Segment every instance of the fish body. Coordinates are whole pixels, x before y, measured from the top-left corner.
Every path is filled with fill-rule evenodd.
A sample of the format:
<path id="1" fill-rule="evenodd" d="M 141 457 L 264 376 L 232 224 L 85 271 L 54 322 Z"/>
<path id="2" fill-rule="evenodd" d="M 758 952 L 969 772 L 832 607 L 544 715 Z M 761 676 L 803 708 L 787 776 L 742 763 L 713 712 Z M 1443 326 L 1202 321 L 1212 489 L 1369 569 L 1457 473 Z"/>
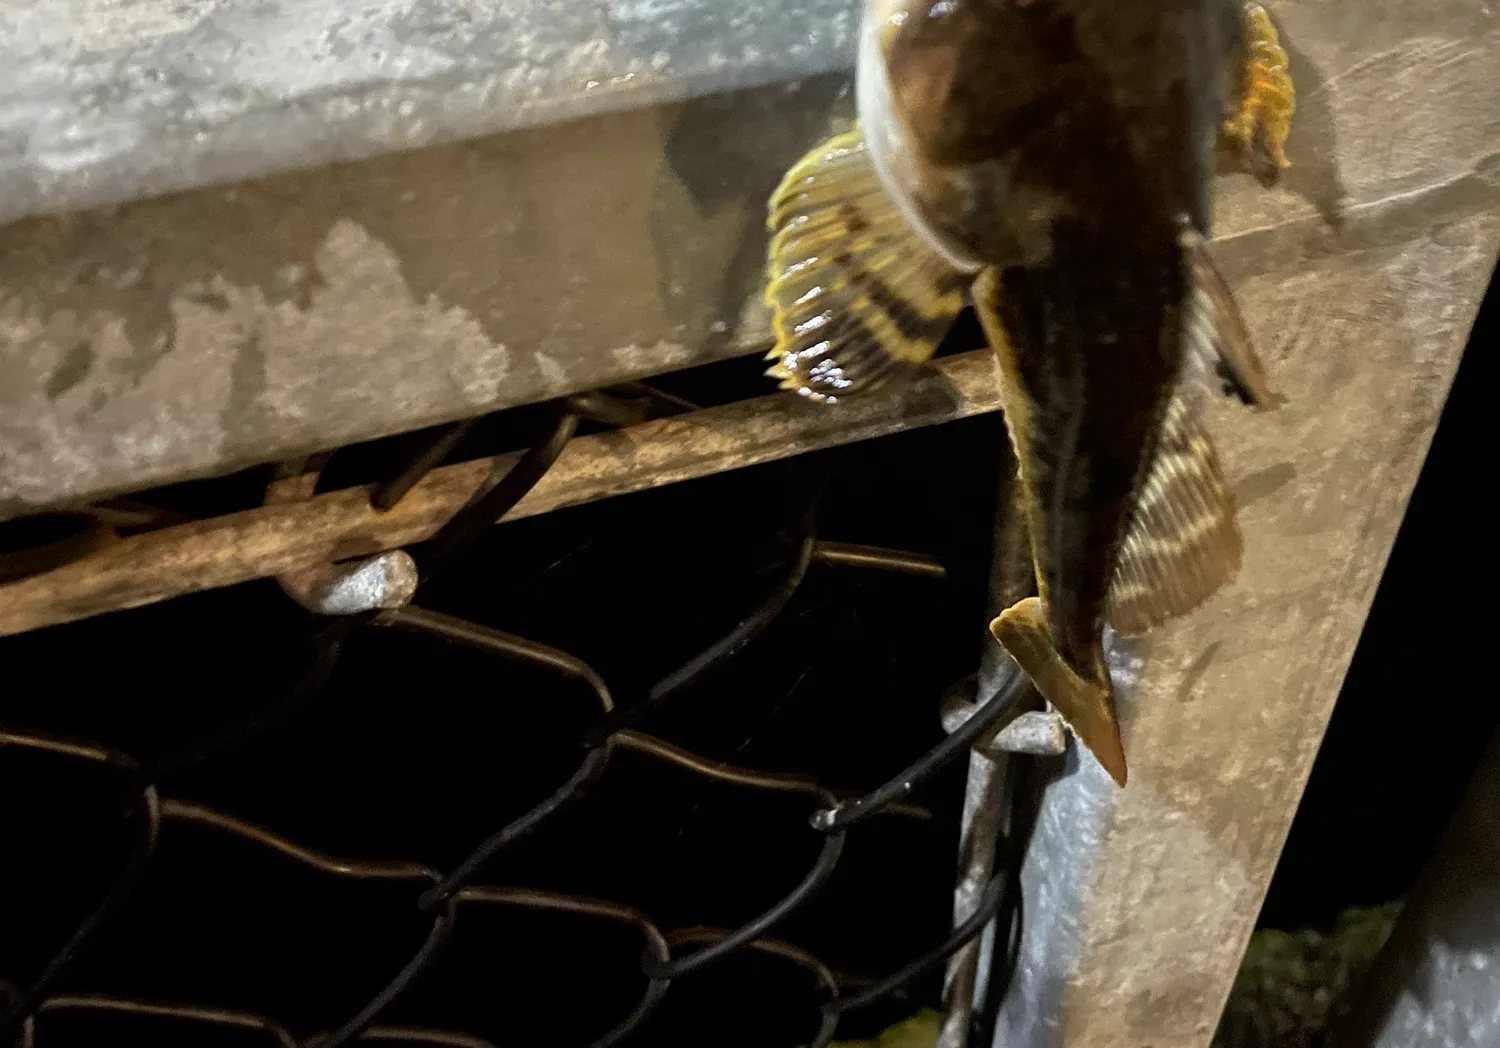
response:
<path id="1" fill-rule="evenodd" d="M 1214 151 L 1254 88 L 1247 31 L 1257 26 L 1238 0 L 869 0 L 862 32 L 857 94 L 861 129 L 808 154 L 773 197 L 770 299 L 777 319 L 776 376 L 806 395 L 832 400 L 876 385 L 927 360 L 965 301 L 972 302 L 999 360 L 1005 416 L 1020 472 L 1020 506 L 1029 534 L 1038 595 L 1009 607 L 990 625 L 994 636 L 1121 784 L 1127 772 L 1101 643 L 1106 619 L 1122 632 L 1139 632 L 1197 605 L 1236 573 L 1241 552 L 1233 502 L 1197 409 L 1195 377 L 1214 376 L 1242 399 L 1265 408 L 1274 402 L 1231 296 L 1208 256 Z"/>
<path id="2" fill-rule="evenodd" d="M 859 113 L 878 171 L 903 212 L 920 214 L 919 230 L 932 246 L 968 270 L 1034 262 L 1046 256 L 1058 222 L 1069 220 L 1100 228 L 1116 227 L 1136 240 L 1154 227 L 1167 230 L 1180 214 L 1208 228 L 1213 154 L 1222 123 L 1235 110 L 1247 54 L 1239 0 L 870 0 L 862 30 L 858 82 Z"/>

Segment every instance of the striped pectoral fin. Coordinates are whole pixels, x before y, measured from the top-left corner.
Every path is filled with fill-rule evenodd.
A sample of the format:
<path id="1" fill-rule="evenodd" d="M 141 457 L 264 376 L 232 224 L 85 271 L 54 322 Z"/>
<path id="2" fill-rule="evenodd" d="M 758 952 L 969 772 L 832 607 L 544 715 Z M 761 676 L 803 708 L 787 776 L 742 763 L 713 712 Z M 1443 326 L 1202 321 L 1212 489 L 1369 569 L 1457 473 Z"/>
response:
<path id="1" fill-rule="evenodd" d="M 1284 151 L 1296 105 L 1296 96 L 1287 53 L 1281 44 L 1279 34 L 1265 7 L 1261 3 L 1249 2 L 1244 5 L 1247 54 L 1239 111 L 1223 125 L 1224 137 L 1241 152 L 1261 184 L 1270 187 L 1291 164 Z"/>
<path id="2" fill-rule="evenodd" d="M 910 229 L 880 183 L 858 130 L 828 140 L 793 166 L 769 201 L 770 242 L 766 301 L 772 309 L 776 344 L 767 358 L 776 362 L 768 372 L 784 387 L 821 401 L 874 389 L 902 370 L 909 371 L 929 360 L 963 308 L 968 280 L 926 246 Z"/>
<path id="3" fill-rule="evenodd" d="M 1106 605 L 1106 618 L 1116 632 L 1127 636 L 1143 633 L 1169 620 L 1191 612 L 1238 575 L 1243 543 L 1235 518 L 1235 501 L 1192 396 L 1180 392 L 1169 404 L 1155 457 L 1138 495 L 1126 537 L 1119 550 Z"/>
<path id="4" fill-rule="evenodd" d="M 1074 671 L 1056 649 L 1048 629 L 1046 611 L 1040 598 L 1030 597 L 1012 606 L 991 622 L 990 629 L 993 636 L 1026 674 L 1040 693 L 1062 716 L 1074 733 L 1118 784 L 1124 786 L 1127 780 L 1127 766 L 1119 727 L 1114 711 L 1112 691 L 1106 674 L 1097 681 L 1087 680 Z"/>

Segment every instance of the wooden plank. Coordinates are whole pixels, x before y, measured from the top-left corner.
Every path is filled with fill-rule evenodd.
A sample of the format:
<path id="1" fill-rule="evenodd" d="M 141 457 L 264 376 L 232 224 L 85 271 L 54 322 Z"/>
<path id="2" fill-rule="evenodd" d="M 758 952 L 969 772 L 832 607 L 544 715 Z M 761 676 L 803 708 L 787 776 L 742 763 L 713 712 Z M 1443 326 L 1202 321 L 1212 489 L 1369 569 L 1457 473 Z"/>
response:
<path id="1" fill-rule="evenodd" d="M 505 471 L 519 455 L 447 466 L 431 473 L 388 513 L 370 508 L 370 487 L 348 489 L 122 539 L 80 561 L 0 588 L 0 636 L 344 559 L 396 548 L 428 539 L 494 471 Z M 862 400 L 838 412 L 784 393 L 573 439 L 548 473 L 505 519 L 518 519 L 598 499 L 784 458 L 810 451 L 999 409 L 998 391 L 988 350 L 947 358 L 932 376 L 902 391 Z"/>

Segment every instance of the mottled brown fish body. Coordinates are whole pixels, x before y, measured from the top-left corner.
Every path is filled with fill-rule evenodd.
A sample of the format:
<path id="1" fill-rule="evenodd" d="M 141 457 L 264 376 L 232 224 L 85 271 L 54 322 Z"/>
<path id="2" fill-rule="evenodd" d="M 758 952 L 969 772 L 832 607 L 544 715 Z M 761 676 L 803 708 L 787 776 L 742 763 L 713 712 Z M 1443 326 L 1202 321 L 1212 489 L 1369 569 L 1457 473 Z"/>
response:
<path id="1" fill-rule="evenodd" d="M 1185 227 L 1206 226 L 1212 143 L 1228 106 L 1229 71 L 1240 56 L 1234 36 L 1217 32 L 1223 0 L 1037 0 L 917 0 L 890 21 L 884 43 L 891 109 L 917 159 L 913 205 L 985 268 L 974 289 L 974 302 L 1001 364 L 1006 415 L 1018 458 L 1041 605 L 996 619 L 994 633 L 1121 782 L 1126 775 L 1102 645 L 1105 613 L 1120 551 L 1186 356 L 1185 311 L 1193 291 L 1191 251 L 1182 240 Z M 947 190 L 956 183 L 969 189 L 966 197 Z"/>
<path id="2" fill-rule="evenodd" d="M 1236 307 L 1206 250 L 1215 146 L 1236 111 L 1247 141 L 1280 148 L 1291 95 L 1270 20 L 1234 0 L 870 0 L 862 33 L 857 93 L 862 127 L 816 149 L 793 168 L 771 199 L 771 279 L 766 290 L 778 333 L 772 374 L 802 394 L 828 402 L 869 389 L 928 359 L 968 294 L 1000 361 L 1005 415 L 1020 468 L 1020 511 L 1026 522 L 1039 596 L 1015 603 L 990 624 L 993 634 L 1111 774 L 1123 784 L 1127 770 L 1101 643 L 1106 619 L 1120 632 L 1140 632 L 1195 607 L 1236 574 L 1241 549 L 1232 499 L 1186 383 L 1196 374 L 1262 408 L 1274 402 Z M 1247 28 L 1260 64 L 1247 66 Z"/>
<path id="3" fill-rule="evenodd" d="M 1058 650 L 1080 676 L 1106 684 L 1100 645 L 1106 604 L 1117 556 L 1181 366 L 1182 299 L 1186 293 L 1184 272 L 1172 241 L 1153 252 L 1149 241 L 1116 251 L 1119 267 L 1100 266 L 1087 233 L 1059 235 L 1053 263 L 1043 267 L 1014 267 L 982 278 L 975 294 L 986 302 L 980 314 L 1000 357 L 1006 412 L 1025 487 L 1038 584 Z"/>
<path id="4" fill-rule="evenodd" d="M 908 0 L 878 9 L 890 111 L 924 176 L 907 188 L 947 235 L 963 241 L 986 266 L 1018 263 L 1016 245 L 1044 244 L 1049 224 L 1061 217 L 1131 235 L 1152 227 L 1159 237 L 1171 238 L 1179 214 L 1206 230 L 1213 147 L 1224 117 L 1233 107 L 1245 51 L 1238 4 L 1225 0 Z M 955 175 L 965 184 L 967 198 L 950 190 Z"/>

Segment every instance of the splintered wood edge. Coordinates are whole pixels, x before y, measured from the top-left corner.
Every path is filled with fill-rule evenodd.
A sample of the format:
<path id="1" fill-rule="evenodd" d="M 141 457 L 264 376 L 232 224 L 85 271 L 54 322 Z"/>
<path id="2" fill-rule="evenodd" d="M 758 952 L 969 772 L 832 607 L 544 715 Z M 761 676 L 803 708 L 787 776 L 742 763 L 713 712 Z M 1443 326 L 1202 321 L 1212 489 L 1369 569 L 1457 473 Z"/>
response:
<path id="1" fill-rule="evenodd" d="M 369 486 L 339 490 L 294 503 L 272 505 L 124 538 L 60 568 L 0 587 L 0 637 L 275 575 L 312 565 L 399 548 L 431 537 L 492 473 L 503 473 L 520 457 L 518 453 L 453 465 L 432 471 L 393 509 L 382 513 L 371 508 Z M 939 360 L 934 373 L 903 390 L 829 406 L 812 404 L 790 394 L 776 394 L 572 440 L 537 486 L 503 519 L 514 520 L 596 500 L 782 459 L 808 452 L 999 410 L 998 386 L 987 349 Z"/>

